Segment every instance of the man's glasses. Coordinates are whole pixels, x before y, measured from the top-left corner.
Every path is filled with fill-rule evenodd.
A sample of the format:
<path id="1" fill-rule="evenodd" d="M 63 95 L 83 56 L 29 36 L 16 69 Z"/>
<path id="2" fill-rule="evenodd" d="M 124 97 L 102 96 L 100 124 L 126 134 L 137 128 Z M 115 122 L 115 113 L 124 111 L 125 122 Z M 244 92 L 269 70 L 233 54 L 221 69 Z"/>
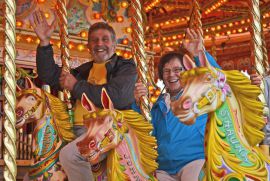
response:
<path id="1" fill-rule="evenodd" d="M 182 67 L 175 67 L 171 69 L 164 68 L 163 70 L 163 74 L 165 75 L 169 75 L 171 71 L 176 74 L 178 74 L 184 71 L 184 68 Z"/>

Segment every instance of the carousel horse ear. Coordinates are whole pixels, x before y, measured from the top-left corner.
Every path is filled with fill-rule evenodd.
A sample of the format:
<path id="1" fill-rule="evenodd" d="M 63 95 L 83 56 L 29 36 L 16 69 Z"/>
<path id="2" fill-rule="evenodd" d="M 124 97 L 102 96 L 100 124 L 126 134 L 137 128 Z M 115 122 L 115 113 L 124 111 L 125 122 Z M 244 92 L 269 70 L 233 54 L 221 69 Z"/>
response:
<path id="1" fill-rule="evenodd" d="M 91 113 L 91 112 L 95 112 L 96 111 L 96 107 L 95 106 L 88 98 L 85 93 L 83 93 L 81 99 L 81 103 L 82 105 L 87 111 Z"/>
<path id="2" fill-rule="evenodd" d="M 30 78 L 26 77 L 25 78 L 25 88 L 28 89 L 33 89 L 35 86 L 31 80 Z"/>
<path id="3" fill-rule="evenodd" d="M 16 83 L 16 92 L 20 92 L 22 90 Z"/>
<path id="4" fill-rule="evenodd" d="M 193 60 L 186 54 L 183 56 L 183 65 L 187 71 L 188 70 L 195 68 L 196 66 Z"/>
<path id="5" fill-rule="evenodd" d="M 209 62 L 208 58 L 206 56 L 205 52 L 201 51 L 199 53 L 199 60 L 202 67 L 206 67 L 212 69 L 213 67 L 212 66 Z"/>
<path id="6" fill-rule="evenodd" d="M 104 108 L 107 109 L 113 110 L 114 108 L 113 104 L 106 90 L 104 89 L 106 88 L 102 88 L 101 97 L 101 102 Z"/>

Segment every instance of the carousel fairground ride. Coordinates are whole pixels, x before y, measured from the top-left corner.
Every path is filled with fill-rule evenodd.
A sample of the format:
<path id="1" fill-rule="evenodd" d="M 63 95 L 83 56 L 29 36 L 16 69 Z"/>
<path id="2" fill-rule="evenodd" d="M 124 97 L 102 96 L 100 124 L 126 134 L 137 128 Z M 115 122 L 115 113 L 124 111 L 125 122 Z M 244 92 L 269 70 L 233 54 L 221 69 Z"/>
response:
<path id="1" fill-rule="evenodd" d="M 208 105 L 201 105 L 202 100 L 207 98 L 197 96 L 199 100 L 191 100 L 199 104 L 196 115 L 202 110 L 209 113 L 210 117 L 205 138 L 206 162 L 199 180 L 270 180 L 269 163 L 269 147 L 265 145 L 258 146 L 264 137 L 264 133 L 260 130 L 265 126 L 265 118 L 269 112 L 265 103 L 263 83 L 259 88 L 250 86 L 246 77 L 238 71 L 243 71 L 247 74 L 255 72 L 262 76 L 269 75 L 270 29 L 270 0 L 112 0 L 0 0 L 0 62 L 1 66 L 0 77 L 1 82 L 0 93 L 0 180 L 23 180 L 26 172 L 31 180 L 68 180 L 58 161 L 59 152 L 64 145 L 75 138 L 72 131 L 72 106 L 70 102 L 70 93 L 66 90 L 58 93 L 58 98 L 50 93 L 56 93 L 45 85 L 41 86 L 36 73 L 36 48 L 39 42 L 29 22 L 29 18 L 35 10 L 42 10 L 49 24 L 58 18 L 58 26 L 53 35 L 51 41 L 55 54 L 55 62 L 68 71 L 91 59 L 87 47 L 88 28 L 93 24 L 101 21 L 109 23 L 115 30 L 117 35 L 117 46 L 116 53 L 126 58 L 133 58 L 137 64 L 137 69 L 140 80 L 149 87 L 149 96 L 142 97 L 140 104 L 142 115 L 127 111 L 115 110 L 105 89 L 103 90 L 101 99 L 104 103 L 104 109 L 98 111 L 85 95 L 82 99 L 82 104 L 89 113 L 85 119 L 91 120 L 91 124 L 86 125 L 89 135 L 94 135 L 96 130 L 104 131 L 105 137 L 101 142 L 104 149 L 108 150 L 107 160 L 92 169 L 96 180 L 156 180 L 154 172 L 157 167 L 156 159 L 157 155 L 155 138 L 150 135 L 152 129 L 150 111 L 150 105 L 155 102 L 160 93 L 157 83 L 157 64 L 161 55 L 170 51 L 177 51 L 185 38 L 185 28 L 194 28 L 199 29 L 203 36 L 206 49 L 216 59 L 222 70 L 217 70 L 211 67 L 199 68 L 193 67 L 183 75 L 187 92 L 192 94 L 192 90 L 199 86 L 211 86 L 209 92 L 214 95 L 215 99 L 208 98 Z M 105 115 L 112 116 L 110 132 L 102 127 L 95 127 L 95 118 Z M 237 148 L 230 141 L 226 124 L 229 119 L 234 126 L 229 131 L 235 135 L 239 143 Z M 174 112 L 181 117 L 183 111 L 180 106 L 187 95 L 183 95 L 183 99 L 179 99 L 178 105 L 173 105 Z M 84 146 L 90 144 L 86 137 L 78 146 L 86 157 L 90 151 Z M 206 75 L 211 76 L 218 83 L 214 85 L 210 84 L 199 85 Z M 223 112 L 230 112 L 231 107 L 238 110 L 242 116 L 231 117 Z M 34 100 L 35 104 L 31 105 L 24 102 L 30 97 Z M 241 148 L 245 156 L 237 152 Z M 245 93 L 239 91 L 246 88 Z M 210 105 L 216 101 L 215 107 Z"/>

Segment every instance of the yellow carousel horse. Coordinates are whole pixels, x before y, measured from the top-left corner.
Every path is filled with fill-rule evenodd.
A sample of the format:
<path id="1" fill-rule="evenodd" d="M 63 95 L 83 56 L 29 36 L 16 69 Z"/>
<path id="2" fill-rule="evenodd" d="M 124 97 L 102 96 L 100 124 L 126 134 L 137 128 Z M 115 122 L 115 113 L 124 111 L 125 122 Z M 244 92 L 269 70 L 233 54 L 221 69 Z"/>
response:
<path id="1" fill-rule="evenodd" d="M 247 180 L 265 181 L 270 179 L 269 169 L 270 170 L 268 157 L 267 159 L 257 146 L 264 139 L 264 134 L 261 130 L 265 125 L 265 121 L 263 117 L 263 104 L 257 99 L 260 92 L 258 87 L 250 84 L 250 80 L 240 72 L 235 70 L 229 71 L 223 71 L 212 67 L 204 55 L 200 54 L 200 60 L 202 65 L 207 67 L 196 68 L 192 62 L 184 62 L 188 70 L 180 75 L 180 81 L 184 88 L 183 93 L 179 100 L 175 101 L 171 105 L 173 111 L 180 121 L 187 124 L 193 124 L 198 116 L 208 113 L 208 120 L 205 133 L 205 164 L 200 175 L 199 180 L 210 181 L 225 180 L 223 181 L 236 180 L 242 181 Z"/>
<path id="2" fill-rule="evenodd" d="M 101 96 L 101 101 L 104 109 L 97 109 L 84 93 L 81 100 L 82 106 L 90 113 L 84 116 L 84 122 L 88 129 L 88 130 L 84 139 L 77 143 L 78 148 L 81 154 L 86 157 L 93 167 L 93 171 L 96 180 L 102 180 L 106 178 L 111 181 L 122 180 L 136 181 L 139 180 L 156 180 L 153 175 L 153 173 L 157 168 L 156 157 L 157 159 L 157 152 L 154 148 L 156 147 L 156 139 L 149 134 L 152 131 L 153 127 L 143 116 L 132 110 L 124 110 L 122 111 L 114 109 L 113 104 L 105 90 L 103 88 Z M 104 161 L 100 162 L 102 155 L 107 155 Z"/>
<path id="3" fill-rule="evenodd" d="M 21 89 L 17 86 L 17 94 L 16 115 L 17 119 L 16 124 L 16 128 L 19 128 L 28 123 L 33 122 L 35 123 L 35 127 L 33 133 L 33 141 L 32 145 L 33 155 L 32 163 L 29 169 L 28 176 L 30 180 L 65 180 L 66 176 L 61 167 L 59 163 L 59 153 L 61 148 L 68 142 L 72 141 L 75 137 L 72 128 L 72 124 L 70 123 L 66 105 L 59 99 L 37 87 L 32 83 L 30 79 L 26 78 L 26 89 Z"/>
<path id="4" fill-rule="evenodd" d="M 93 165 L 92 168 L 96 180 L 129 180 L 133 181 L 142 180 L 155 180 L 153 173 L 157 167 L 156 159 L 157 155 L 155 138 L 149 135 L 153 128 L 151 124 L 146 121 L 143 116 L 131 110 L 121 111 L 115 110 L 110 99 L 103 89 L 102 98 L 104 109 L 100 110 L 96 109 L 92 103 L 84 95 L 82 98 L 82 103 L 89 113 L 86 117 L 85 123 L 88 129 L 85 139 L 78 143 L 79 150 L 89 161 Z M 48 93 L 37 87 L 28 78 L 26 79 L 27 89 L 17 89 L 17 97 L 16 114 L 17 118 L 16 127 L 19 128 L 28 123 L 35 122 L 35 127 L 33 133 L 33 159 L 29 171 L 28 176 L 30 180 L 67 180 L 66 176 L 61 167 L 58 161 L 59 151 L 66 143 L 75 139 L 66 106 L 62 101 Z M 107 158 L 103 161 L 99 163 L 99 158 L 102 154 L 106 154 Z"/>

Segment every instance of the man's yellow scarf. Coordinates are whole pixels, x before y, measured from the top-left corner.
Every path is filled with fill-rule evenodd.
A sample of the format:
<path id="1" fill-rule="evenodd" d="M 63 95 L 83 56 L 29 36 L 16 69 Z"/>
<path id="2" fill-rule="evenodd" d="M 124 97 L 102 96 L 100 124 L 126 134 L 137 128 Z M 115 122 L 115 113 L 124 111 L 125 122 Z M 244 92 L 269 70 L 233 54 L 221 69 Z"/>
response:
<path id="1" fill-rule="evenodd" d="M 104 63 L 93 63 L 93 67 L 91 69 L 89 74 L 88 79 L 87 81 L 92 84 L 97 85 L 102 85 L 107 83 L 107 73 L 106 64 L 108 61 Z M 83 115 L 86 114 L 87 114 L 87 112 L 82 106 L 80 100 L 77 100 L 75 106 L 75 110 L 74 115 L 75 121 L 74 125 L 83 125 Z"/>

